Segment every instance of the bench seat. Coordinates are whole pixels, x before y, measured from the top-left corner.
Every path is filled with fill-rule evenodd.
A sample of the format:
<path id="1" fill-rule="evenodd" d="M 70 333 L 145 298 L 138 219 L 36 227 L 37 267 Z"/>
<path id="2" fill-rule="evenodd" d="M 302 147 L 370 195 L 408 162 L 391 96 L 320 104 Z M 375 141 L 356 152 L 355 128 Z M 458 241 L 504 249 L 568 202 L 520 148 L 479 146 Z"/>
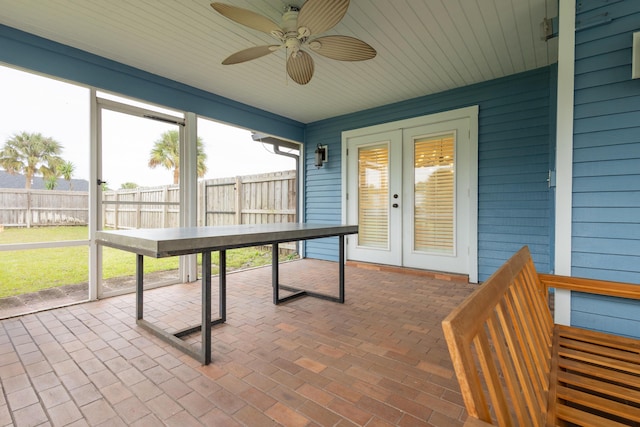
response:
<path id="1" fill-rule="evenodd" d="M 443 321 L 442 326 L 468 414 L 467 426 L 497 425 L 502 426 L 636 426 L 640 425 L 640 340 L 572 327 L 554 324 L 548 304 L 549 288 L 564 289 L 640 300 L 640 285 L 542 274 L 536 272 L 529 251 L 526 245 L 500 268 Z"/>

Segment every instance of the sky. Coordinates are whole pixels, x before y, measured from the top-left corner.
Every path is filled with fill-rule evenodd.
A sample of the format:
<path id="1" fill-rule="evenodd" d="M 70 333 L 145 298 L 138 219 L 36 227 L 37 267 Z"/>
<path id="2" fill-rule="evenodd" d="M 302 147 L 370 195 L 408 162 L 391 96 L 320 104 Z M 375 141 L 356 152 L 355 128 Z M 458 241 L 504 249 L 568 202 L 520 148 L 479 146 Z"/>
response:
<path id="1" fill-rule="evenodd" d="M 0 66 L 0 147 L 17 132 L 40 133 L 45 137 L 51 137 L 64 147 L 61 157 L 74 163 L 74 179 L 89 179 L 89 89 L 6 67 Z M 162 133 L 177 126 L 106 110 L 103 116 L 103 151 L 102 155 L 103 177 L 109 188 L 118 189 L 122 183 L 133 182 L 142 187 L 173 184 L 173 172 L 161 167 L 153 169 L 148 167 L 149 154 L 154 142 L 161 138 Z M 273 146 L 252 140 L 250 131 L 230 126 L 200 117 L 198 123 L 198 135 L 203 141 L 208 160 L 206 178 L 231 177 L 295 169 L 295 159 L 273 154 Z"/>

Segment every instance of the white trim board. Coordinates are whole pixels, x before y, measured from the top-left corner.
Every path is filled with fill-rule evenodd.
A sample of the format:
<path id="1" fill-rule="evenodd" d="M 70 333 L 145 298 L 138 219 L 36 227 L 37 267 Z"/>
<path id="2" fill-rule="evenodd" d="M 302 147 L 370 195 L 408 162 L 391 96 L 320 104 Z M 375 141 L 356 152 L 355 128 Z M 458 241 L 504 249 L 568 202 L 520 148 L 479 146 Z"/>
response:
<path id="1" fill-rule="evenodd" d="M 555 246 L 554 273 L 560 275 L 571 276 L 572 235 L 572 193 L 573 171 L 573 138 L 574 92 L 575 48 L 575 25 L 576 7 L 574 1 L 562 1 L 559 5 L 559 51 L 557 101 L 556 159 Z M 570 325 L 571 319 L 571 291 L 556 290 L 555 297 L 555 322 L 559 324 Z"/>

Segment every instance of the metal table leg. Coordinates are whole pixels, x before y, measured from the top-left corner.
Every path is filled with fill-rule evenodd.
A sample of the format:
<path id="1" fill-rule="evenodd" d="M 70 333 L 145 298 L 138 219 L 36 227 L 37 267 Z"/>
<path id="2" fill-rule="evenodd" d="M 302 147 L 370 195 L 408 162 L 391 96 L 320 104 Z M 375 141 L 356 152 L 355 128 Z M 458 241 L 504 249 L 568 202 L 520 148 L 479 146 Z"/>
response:
<path id="1" fill-rule="evenodd" d="M 345 241 L 344 235 L 339 235 L 339 293 L 338 297 L 301 289 L 290 286 L 279 284 L 278 243 L 273 244 L 272 251 L 272 275 L 273 297 L 273 302 L 275 305 L 303 296 L 309 296 L 334 302 L 344 303 L 345 299 L 345 267 L 344 263 L 345 259 L 345 249 L 344 245 Z M 282 298 L 279 297 L 279 290 L 281 289 L 292 292 L 292 294 Z"/>
<path id="2" fill-rule="evenodd" d="M 220 318 L 215 322 L 222 323 L 226 321 L 226 250 L 220 250 L 219 253 L 219 310 Z"/>
<path id="3" fill-rule="evenodd" d="M 140 320 L 143 319 L 143 270 L 143 255 L 137 254 L 136 261 L 136 320 Z"/>
<path id="4" fill-rule="evenodd" d="M 211 362 L 211 251 L 202 252 L 202 296 L 202 307 L 201 305 L 202 313 L 201 336 L 202 337 L 201 356 L 201 361 L 205 366 Z"/>
<path id="5" fill-rule="evenodd" d="M 338 303 L 345 303 L 345 236 L 340 234 L 339 239 L 339 294 Z"/>
<path id="6" fill-rule="evenodd" d="M 279 271 L 278 254 L 277 256 L 278 250 L 278 244 L 272 244 L 272 276 L 273 298 L 273 304 L 276 305 L 280 302 L 279 293 L 279 281 L 278 277 L 279 275 Z"/>
<path id="7" fill-rule="evenodd" d="M 204 251 L 202 255 L 202 311 L 201 324 L 179 330 L 173 333 L 168 332 L 142 318 L 143 312 L 142 307 L 143 283 L 142 279 L 143 265 L 142 256 L 138 254 L 136 279 L 137 305 L 137 324 L 152 333 L 157 337 L 177 348 L 199 361 L 204 365 L 211 363 L 211 326 L 216 324 L 223 323 L 226 319 L 226 253 L 221 252 L 220 256 L 219 297 L 220 317 L 212 321 L 211 316 L 211 251 Z M 197 332 L 201 332 L 202 344 L 199 348 L 185 342 L 180 338 Z"/>

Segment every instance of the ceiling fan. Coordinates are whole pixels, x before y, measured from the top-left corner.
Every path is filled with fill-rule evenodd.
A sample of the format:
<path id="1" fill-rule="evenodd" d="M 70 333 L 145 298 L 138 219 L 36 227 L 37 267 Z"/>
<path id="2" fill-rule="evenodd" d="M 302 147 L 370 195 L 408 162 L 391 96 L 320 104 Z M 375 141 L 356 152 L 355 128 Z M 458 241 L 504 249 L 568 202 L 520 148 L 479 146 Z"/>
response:
<path id="1" fill-rule="evenodd" d="M 303 48 L 307 48 L 325 57 L 342 61 L 359 61 L 371 59 L 376 56 L 376 50 L 366 43 L 354 37 L 336 35 L 311 38 L 334 27 L 346 14 L 350 0 L 307 0 L 302 7 L 290 6 L 286 8 L 280 25 L 261 15 L 249 10 L 218 2 L 210 3 L 214 10 L 233 21 L 275 37 L 280 44 L 257 46 L 242 50 L 231 55 L 222 62 L 223 65 L 236 64 L 259 58 L 281 49 L 285 49 L 287 57 L 286 66 L 287 73 L 292 80 L 301 85 L 307 84 L 312 78 L 314 71 L 314 60 Z"/>

